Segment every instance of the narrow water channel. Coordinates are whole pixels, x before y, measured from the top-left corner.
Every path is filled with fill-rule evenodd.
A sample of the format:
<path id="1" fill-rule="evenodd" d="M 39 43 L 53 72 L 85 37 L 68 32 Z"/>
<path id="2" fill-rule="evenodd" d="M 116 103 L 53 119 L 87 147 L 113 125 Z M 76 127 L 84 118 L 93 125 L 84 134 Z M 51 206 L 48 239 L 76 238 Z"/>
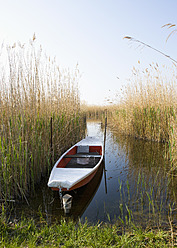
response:
<path id="1" fill-rule="evenodd" d="M 105 222 L 109 222 L 113 223 L 117 219 L 123 223 L 129 221 L 133 221 L 142 225 L 148 222 L 154 225 L 162 225 L 168 221 L 169 217 L 173 215 L 174 221 L 177 219 L 175 210 L 176 206 L 176 198 L 177 180 L 167 173 L 169 164 L 165 158 L 165 145 L 136 139 L 119 135 L 109 129 L 107 129 L 105 163 L 105 167 L 102 165 L 96 175 L 89 184 L 76 191 L 71 192 L 73 199 L 72 208 L 68 216 L 77 220 L 79 218 L 83 222 L 86 218 L 90 223 Z M 18 205 L 14 209 L 16 219 L 21 214 L 30 217 L 36 218 L 41 215 L 50 223 L 60 218 L 64 213 L 60 205 L 60 200 L 57 192 L 53 192 L 47 186 L 47 179 L 40 184 L 38 189 L 29 200 L 29 207 L 26 203 Z M 101 121 L 88 121 L 86 132 L 88 136 L 97 136 L 103 141 L 104 129 Z"/>

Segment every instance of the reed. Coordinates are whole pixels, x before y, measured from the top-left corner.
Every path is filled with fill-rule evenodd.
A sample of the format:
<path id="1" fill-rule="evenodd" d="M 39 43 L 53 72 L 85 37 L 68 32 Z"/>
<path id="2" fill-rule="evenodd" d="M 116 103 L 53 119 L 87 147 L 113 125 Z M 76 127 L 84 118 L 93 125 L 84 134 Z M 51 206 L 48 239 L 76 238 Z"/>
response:
<path id="1" fill-rule="evenodd" d="M 98 120 L 104 120 L 105 118 L 105 112 L 107 108 L 107 106 L 90 105 L 89 105 L 82 103 L 81 105 L 81 109 L 84 114 L 85 112 L 85 115 L 87 119 Z"/>
<path id="2" fill-rule="evenodd" d="M 158 142 L 146 142 L 143 140 L 135 140 L 134 137 L 122 135 L 113 130 L 112 133 L 116 142 L 117 142 L 120 148 L 119 150 L 119 154 L 125 154 L 125 161 L 128 162 L 128 170 L 121 174 L 122 169 L 119 169 L 119 165 L 115 167 L 115 171 L 113 178 L 115 181 L 115 186 L 119 195 L 115 204 L 118 208 L 118 217 L 123 226 L 126 228 L 130 223 L 136 226 L 140 226 L 141 225 L 146 228 L 147 226 L 160 227 L 168 227 L 169 225 L 169 218 L 168 211 L 172 210 L 172 215 L 170 219 L 171 220 L 173 216 L 173 224 L 176 220 L 176 191 L 177 187 L 175 173 L 169 173 L 169 168 L 171 163 L 165 155 L 166 144 Z M 113 221 L 113 215 L 111 217 Z"/>
<path id="3" fill-rule="evenodd" d="M 80 98 L 77 84 L 79 72 L 77 65 L 73 72 L 69 70 L 61 70 L 54 59 L 49 58 L 36 43 L 35 35 L 27 45 L 15 44 L 13 46 L 2 44 L 0 52 L 0 133 L 0 199 L 13 199 L 17 197 L 25 197 L 30 190 L 34 190 L 35 184 L 39 182 L 42 176 L 51 170 L 51 157 L 53 163 L 61 153 L 83 136 L 85 130 L 83 117 L 80 110 Z M 52 150 L 50 140 L 51 134 L 51 117 L 52 119 Z"/>
<path id="4" fill-rule="evenodd" d="M 122 98 L 121 102 L 112 108 L 112 116 L 110 124 L 118 131 L 127 135 L 133 136 L 137 138 L 146 139 L 154 141 L 169 143 L 171 147 L 171 155 L 173 158 L 172 165 L 173 169 L 176 162 L 176 155 L 177 123 L 176 119 L 177 111 L 177 95 L 176 72 L 176 67 L 170 68 L 163 67 L 161 70 L 158 64 L 153 64 L 148 66 L 149 67 L 142 71 L 134 68 L 132 72 L 132 78 L 122 94 Z"/>
<path id="5" fill-rule="evenodd" d="M 176 203 L 175 195 L 171 195 L 171 185 L 170 182 L 166 189 L 164 186 L 164 180 L 161 179 L 162 175 L 159 175 L 154 178 L 150 177 L 146 174 L 142 174 L 140 181 L 141 187 L 136 192 L 136 188 L 138 185 L 137 181 L 134 186 L 133 185 L 130 189 L 126 189 L 126 185 L 123 185 L 122 190 L 120 186 L 119 195 L 119 217 L 117 221 L 119 220 L 123 228 L 131 227 L 132 225 L 139 226 L 146 228 L 147 226 L 164 228 L 169 227 L 169 216 L 168 211 L 174 212 L 172 217 L 174 223 L 176 220 Z M 137 177 L 137 175 L 134 176 Z"/>

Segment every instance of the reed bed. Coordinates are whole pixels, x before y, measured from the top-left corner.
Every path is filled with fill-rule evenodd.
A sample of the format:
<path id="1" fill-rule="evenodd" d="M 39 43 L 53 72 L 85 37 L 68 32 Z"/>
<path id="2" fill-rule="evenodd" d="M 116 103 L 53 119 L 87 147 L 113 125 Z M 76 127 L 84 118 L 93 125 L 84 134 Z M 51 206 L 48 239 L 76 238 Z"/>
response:
<path id="1" fill-rule="evenodd" d="M 77 66 L 73 72 L 69 70 L 61 70 L 54 59 L 52 59 L 45 54 L 41 47 L 37 46 L 35 35 L 29 44 L 23 45 L 19 43 L 12 46 L 8 45 L 2 44 L 0 51 L 0 199 L 5 201 L 23 197 L 27 200 L 26 195 L 29 191 L 34 190 L 36 183 L 39 183 L 43 175 L 50 171 L 52 165 L 58 156 L 72 144 L 82 137 L 85 131 L 84 120 L 80 110 L 80 98 L 77 84 L 79 73 Z"/>
<path id="2" fill-rule="evenodd" d="M 153 64 L 143 71 L 134 68 L 130 82 L 124 91 L 122 97 L 123 100 L 113 108 L 112 113 L 113 113 L 110 124 L 120 132 L 129 135 L 139 138 L 155 141 L 168 143 L 171 148 L 169 149 L 171 154 L 172 166 L 176 163 L 176 154 L 177 124 L 176 118 L 177 114 L 177 85 L 176 81 L 177 77 L 177 72 L 176 67 L 169 69 L 165 67 L 161 70 L 157 64 Z"/>
<path id="3" fill-rule="evenodd" d="M 104 118 L 105 118 L 105 111 L 106 107 L 105 106 L 89 105 L 82 103 L 81 106 L 82 112 L 85 113 L 86 118 L 89 119 L 96 120 L 100 120 Z"/>

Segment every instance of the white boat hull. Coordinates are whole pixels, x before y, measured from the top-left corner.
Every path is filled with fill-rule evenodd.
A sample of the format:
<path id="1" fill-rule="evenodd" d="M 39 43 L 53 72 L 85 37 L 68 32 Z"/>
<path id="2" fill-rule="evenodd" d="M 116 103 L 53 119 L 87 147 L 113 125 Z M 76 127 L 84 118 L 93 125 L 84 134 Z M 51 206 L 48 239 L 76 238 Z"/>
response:
<path id="1" fill-rule="evenodd" d="M 63 191 L 67 191 L 75 189 L 83 186 L 89 182 L 93 178 L 97 171 L 103 159 L 103 144 L 97 138 L 93 137 L 87 137 L 76 144 L 64 153 L 60 158 L 55 164 L 51 172 L 48 183 L 48 187 L 52 188 L 52 190 L 57 190 L 61 189 Z M 93 160 L 97 158 L 96 163 L 93 168 L 89 161 Z M 84 151 L 83 156 L 81 152 L 77 153 L 76 149 L 80 152 L 80 147 Z M 89 151 L 88 155 L 86 152 L 87 148 Z M 71 161 L 76 161 L 77 159 L 77 164 Z M 71 162 L 72 162 L 72 166 L 68 166 Z M 79 162 L 79 169 L 78 167 Z"/>

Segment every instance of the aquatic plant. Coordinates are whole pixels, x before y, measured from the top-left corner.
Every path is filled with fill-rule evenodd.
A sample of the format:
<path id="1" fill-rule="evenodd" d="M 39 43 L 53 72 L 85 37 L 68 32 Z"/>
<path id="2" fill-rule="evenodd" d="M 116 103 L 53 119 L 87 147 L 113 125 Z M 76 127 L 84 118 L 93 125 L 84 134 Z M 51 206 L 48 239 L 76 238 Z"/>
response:
<path id="1" fill-rule="evenodd" d="M 170 127 L 171 121 L 176 119 L 176 112 L 177 100 L 176 95 L 177 91 L 176 78 L 176 71 L 171 71 L 167 73 L 172 75 L 171 81 L 168 81 L 165 77 L 163 78 L 164 73 L 161 72 L 157 64 L 155 66 L 154 64 L 149 66 L 145 71 L 139 71 L 134 68 L 132 77 L 123 94 L 122 101 L 114 110 L 114 116 L 117 126 L 121 131 L 126 133 L 137 137 L 151 140 L 162 141 L 169 141 Z"/>
<path id="2" fill-rule="evenodd" d="M 57 65 L 56 60 L 49 57 L 43 52 L 42 47 L 38 47 L 36 43 L 36 36 L 28 43 L 23 45 L 19 42 L 13 46 L 2 44 L 0 51 L 0 133 L 0 200 L 10 200 L 20 196 L 27 200 L 26 195 L 30 190 L 34 189 L 36 183 L 40 182 L 42 176 L 49 172 L 52 164 L 61 153 L 83 136 L 85 127 L 83 117 L 80 111 L 80 98 L 77 84 L 79 76 L 79 71 L 77 65 L 73 72 L 69 70 L 62 69 Z"/>
<path id="3" fill-rule="evenodd" d="M 177 60 L 176 60 L 165 53 L 157 49 L 146 43 L 129 36 L 123 37 L 131 42 L 137 43 L 141 46 L 151 49 L 160 54 L 168 59 L 174 64 L 173 71 L 167 72 L 168 78 L 164 77 L 164 71 L 160 71 L 157 62 L 153 69 L 156 69 L 155 73 L 149 72 L 149 68 L 142 72 L 146 74 L 146 78 L 141 73 L 134 69 L 133 75 L 135 75 L 136 79 L 136 84 L 131 89 L 135 86 L 135 89 L 140 86 L 139 91 L 142 95 L 142 100 L 139 96 L 138 99 L 143 107 L 143 112 L 142 109 L 140 115 L 134 117 L 136 118 L 139 126 L 138 135 L 144 137 L 144 132 L 147 128 L 149 119 L 148 120 L 149 111 L 152 119 L 153 116 L 153 123 L 155 124 L 151 125 L 153 133 L 150 132 L 151 139 L 154 139 L 154 129 L 158 129 L 155 132 L 161 137 L 155 137 L 155 140 L 169 142 L 169 155 L 171 163 L 171 169 L 172 171 L 176 170 L 177 166 L 177 150 L 176 146 L 177 134 L 177 119 L 176 121 L 177 105 L 176 92 L 177 88 L 176 79 L 177 77 L 176 72 Z M 177 24 L 167 23 L 160 28 L 166 28 L 171 31 L 167 37 L 166 42 L 167 42 L 169 38 L 177 32 L 176 25 Z M 150 81 L 151 87 L 156 90 L 151 91 L 151 97 L 157 99 L 155 107 L 150 98 L 148 106 L 146 100 L 147 94 L 144 95 L 143 91 L 144 89 L 146 94 L 148 91 L 148 85 Z M 143 113 L 145 116 L 142 121 L 142 117 Z M 172 75 L 170 79 L 168 75 Z M 145 86 L 143 81 L 145 79 Z M 144 106 L 144 102 L 147 104 Z M 159 117 L 163 115 L 163 118 Z M 160 86 L 160 88 L 155 86 Z M 140 117 L 140 120 L 137 118 Z M 162 122 L 162 125 L 159 123 Z M 138 111 L 139 113 L 139 106 Z M 149 101 L 149 95 L 148 98 Z"/>
<path id="4" fill-rule="evenodd" d="M 105 109 L 108 107 L 104 106 L 90 105 L 89 105 L 82 103 L 81 104 L 81 108 L 82 112 L 84 112 L 86 116 L 87 119 L 98 120 L 96 119 L 100 120 L 105 118 Z"/>
<path id="5" fill-rule="evenodd" d="M 142 71 L 134 68 L 132 72 L 132 78 L 122 94 L 122 101 L 112 108 L 112 117 L 110 123 L 117 131 L 138 138 L 161 142 L 165 142 L 171 145 L 171 154 L 173 157 L 173 166 L 176 161 L 175 156 L 176 158 L 176 138 L 177 122 L 176 118 L 177 112 L 177 100 L 176 67 L 169 69 L 164 67 L 162 71 L 157 64 L 152 63 L 149 67 Z"/>

